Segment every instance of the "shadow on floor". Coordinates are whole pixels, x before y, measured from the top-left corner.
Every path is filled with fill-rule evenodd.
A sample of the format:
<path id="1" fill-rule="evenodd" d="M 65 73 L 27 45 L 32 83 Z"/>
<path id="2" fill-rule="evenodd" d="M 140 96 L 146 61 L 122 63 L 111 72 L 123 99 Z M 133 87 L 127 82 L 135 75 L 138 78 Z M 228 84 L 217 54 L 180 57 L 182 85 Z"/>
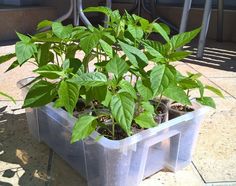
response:
<path id="1" fill-rule="evenodd" d="M 49 172 L 49 161 L 48 163 L 49 156 L 49 148 L 44 144 L 39 142 L 32 138 L 28 131 L 26 116 L 24 110 L 10 111 L 6 111 L 8 106 L 3 106 L 5 107 L 0 107 L 0 186 L 14 186 L 18 185 L 27 186 L 43 186 L 47 185 L 54 186 L 63 186 L 67 185 L 74 186 L 85 186 L 87 185 L 86 181 L 63 160 L 59 156 L 54 153 L 53 159 L 50 163 L 52 167 Z"/>
<path id="2" fill-rule="evenodd" d="M 14 185 L 30 185 L 39 186 L 44 185 L 47 180 L 47 173 L 46 175 L 48 156 L 48 147 L 43 144 L 39 144 L 37 141 L 33 140 L 28 131 L 26 121 L 26 117 L 25 113 L 14 114 L 14 113 L 5 112 L 6 107 L 2 107 L 0 110 L 0 181 L 1 179 L 0 185 L 6 186 Z"/>
<path id="3" fill-rule="evenodd" d="M 190 47 L 187 49 L 193 52 L 192 55 L 191 55 L 183 60 L 181 61 L 186 62 L 192 64 L 194 64 L 204 66 L 216 69 L 227 71 L 236 72 L 236 51 L 224 49 L 219 47 L 205 47 L 204 51 L 204 55 L 202 59 L 200 59 L 196 58 L 197 49 L 194 47 Z"/>

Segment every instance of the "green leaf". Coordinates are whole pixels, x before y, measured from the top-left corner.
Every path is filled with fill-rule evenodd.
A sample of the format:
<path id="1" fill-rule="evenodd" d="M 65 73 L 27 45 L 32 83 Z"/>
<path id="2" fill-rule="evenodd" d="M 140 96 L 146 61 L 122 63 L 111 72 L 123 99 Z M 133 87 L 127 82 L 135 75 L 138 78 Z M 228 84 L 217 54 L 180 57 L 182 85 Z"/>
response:
<path id="1" fill-rule="evenodd" d="M 123 92 L 127 92 L 128 93 L 135 99 L 137 99 L 136 91 L 135 90 L 133 86 L 131 85 L 133 84 L 131 84 L 127 81 L 123 79 L 119 82 L 118 86 L 122 89 L 119 90 L 119 93 Z"/>
<path id="2" fill-rule="evenodd" d="M 198 84 L 200 96 L 203 97 L 204 93 L 204 86 L 201 81 L 197 80 L 196 79 L 197 84 Z"/>
<path id="3" fill-rule="evenodd" d="M 80 117 L 76 122 L 73 129 L 72 134 L 71 143 L 73 143 L 77 141 L 82 140 L 89 136 L 96 128 L 97 124 L 97 117 L 92 116 L 88 115 L 83 115 L 85 116 Z"/>
<path id="4" fill-rule="evenodd" d="M 88 63 L 93 60 L 96 56 L 94 54 L 90 53 L 88 53 L 88 55 L 87 53 L 83 59 L 83 65 L 88 68 Z"/>
<path id="5" fill-rule="evenodd" d="M 198 28 L 194 30 L 193 31 L 181 33 L 172 37 L 170 41 L 171 44 L 173 49 L 177 49 L 183 46 L 188 43 L 194 38 L 195 38 L 200 31 L 200 28 Z"/>
<path id="6" fill-rule="evenodd" d="M 181 87 L 186 90 L 187 89 L 191 89 L 198 88 L 199 87 L 197 82 L 194 81 L 194 80 L 187 78 L 185 78 L 183 79 L 178 82 Z"/>
<path id="7" fill-rule="evenodd" d="M 210 97 L 204 97 L 200 98 L 196 98 L 196 99 L 200 104 L 208 106 L 213 108 L 217 108 L 216 107 L 214 100 Z"/>
<path id="8" fill-rule="evenodd" d="M 153 56 L 152 60 L 156 62 L 162 62 L 166 60 L 164 56 L 158 51 L 152 47 L 148 45 L 145 45 L 145 47 L 148 53 L 152 56 Z"/>
<path id="9" fill-rule="evenodd" d="M 32 43 L 25 43 L 22 41 L 18 42 L 17 41 L 15 48 L 17 59 L 20 65 L 24 63 L 24 62 L 32 57 L 34 53 L 36 53 L 37 50 L 36 45 L 35 45 Z"/>
<path id="10" fill-rule="evenodd" d="M 71 25 L 63 26 L 62 23 L 58 22 L 54 22 L 53 24 L 52 22 L 52 30 L 53 32 L 58 38 L 65 39 L 69 38 L 71 35 L 73 30 L 73 26 Z"/>
<path id="11" fill-rule="evenodd" d="M 143 67 L 147 65 L 148 61 L 148 59 L 144 53 L 140 50 L 139 49 L 129 45 L 120 41 L 119 42 L 119 43 L 122 49 L 129 59 L 132 64 L 136 67 L 140 67 L 140 63 L 139 65 L 137 57 L 138 58 L 144 63 L 144 66 Z"/>
<path id="12" fill-rule="evenodd" d="M 99 42 L 104 52 L 111 58 L 113 57 L 113 51 L 112 46 L 111 46 L 106 42 L 105 41 L 100 39 Z"/>
<path id="13" fill-rule="evenodd" d="M 79 88 L 75 83 L 64 81 L 63 80 L 60 84 L 58 91 L 59 99 L 57 100 L 57 104 L 59 104 L 61 108 L 62 107 L 64 106 L 67 111 L 71 114 L 73 114 L 73 111 L 75 107 L 78 100 L 79 94 Z"/>
<path id="14" fill-rule="evenodd" d="M 0 64 L 1 64 L 8 61 L 17 55 L 15 53 L 11 53 L 3 56 L 0 56 Z"/>
<path id="15" fill-rule="evenodd" d="M 16 104 L 16 103 L 13 97 L 10 96 L 5 93 L 0 91 L 0 95 L 9 99 Z"/>
<path id="16" fill-rule="evenodd" d="M 128 28 L 127 29 L 134 39 L 141 39 L 142 38 L 144 33 L 143 32 L 142 28 L 138 26 L 134 25 L 128 25 Z"/>
<path id="17" fill-rule="evenodd" d="M 36 34 L 32 36 L 31 37 L 32 42 L 38 42 L 53 43 L 59 43 L 63 40 L 59 38 L 53 34 L 51 30 L 43 32 L 41 32 Z"/>
<path id="18" fill-rule="evenodd" d="M 191 54 L 191 52 L 182 51 L 178 51 L 176 52 L 175 52 L 169 55 L 168 58 L 168 62 L 173 62 L 181 60 L 185 58 Z"/>
<path id="19" fill-rule="evenodd" d="M 162 56 L 166 56 L 166 55 L 169 51 L 169 45 L 167 44 L 163 45 L 163 44 L 157 41 L 151 40 L 147 40 L 143 41 L 144 46 L 148 46 L 147 45 L 159 52 Z M 155 58 L 155 55 L 154 56 Z"/>
<path id="20" fill-rule="evenodd" d="M 83 86 L 87 86 L 91 87 L 100 86 L 106 85 L 107 81 L 107 77 L 102 73 L 98 72 L 93 72 L 89 73 L 85 73 L 78 76 L 76 76 L 72 79 L 70 81 L 77 83 L 79 84 L 77 85 Z"/>
<path id="21" fill-rule="evenodd" d="M 200 73 L 194 73 L 196 74 L 189 72 L 187 72 L 187 73 L 189 77 L 190 78 L 194 80 L 195 80 L 202 76 L 202 74 Z"/>
<path id="22" fill-rule="evenodd" d="M 51 27 L 52 25 L 52 21 L 46 20 L 44 20 L 40 22 L 37 26 L 37 30 L 39 30 L 47 27 Z"/>
<path id="23" fill-rule="evenodd" d="M 71 69 L 72 73 L 76 74 L 81 66 L 82 66 L 82 63 L 79 59 L 75 58 L 69 58 L 71 59 L 66 59 L 63 63 L 63 68 L 64 70 Z"/>
<path id="24" fill-rule="evenodd" d="M 168 36 L 169 34 L 170 36 L 170 29 L 167 25 L 163 23 L 159 23 L 160 26 L 164 29 Z"/>
<path id="25" fill-rule="evenodd" d="M 153 92 L 152 91 L 149 87 L 150 86 L 145 86 L 141 80 L 139 80 L 138 82 L 137 80 L 136 87 L 138 91 L 138 92 L 141 96 L 144 101 L 150 100 L 153 96 Z"/>
<path id="26" fill-rule="evenodd" d="M 40 107 L 45 105 L 49 103 L 54 99 L 56 95 L 56 90 L 55 92 L 56 85 L 46 81 L 42 80 L 33 85 L 29 90 L 24 101 L 23 108 L 32 107 Z"/>
<path id="27" fill-rule="evenodd" d="M 40 67 L 48 64 L 49 62 L 53 62 L 54 58 L 54 56 L 50 51 L 51 44 L 50 43 L 46 43 L 41 45 L 40 46 L 37 53 L 37 62 L 39 66 Z"/>
<path id="28" fill-rule="evenodd" d="M 134 14 L 132 16 L 136 22 L 137 20 L 141 25 L 142 30 L 147 31 L 148 31 L 149 26 L 150 24 L 148 20 L 139 16 L 138 16 Z"/>
<path id="29" fill-rule="evenodd" d="M 62 68 L 57 65 L 51 64 L 49 64 L 44 66 L 37 68 L 39 69 L 37 69 L 32 72 L 35 72 L 39 74 L 44 77 L 51 79 L 55 79 L 59 78 L 62 74 Z"/>
<path id="30" fill-rule="evenodd" d="M 143 109 L 147 112 L 152 113 L 154 113 L 154 106 L 148 101 L 146 102 L 141 102 L 141 105 Z"/>
<path id="31" fill-rule="evenodd" d="M 171 83 L 165 90 L 163 93 L 163 95 L 175 101 L 176 101 L 185 105 L 191 105 L 191 103 L 188 96 L 186 94 L 184 90 L 173 83 Z"/>
<path id="32" fill-rule="evenodd" d="M 66 52 L 65 57 L 66 59 L 71 58 L 75 58 L 75 55 L 77 51 L 79 48 L 80 47 L 76 44 L 70 44 L 70 45 L 66 47 Z"/>
<path id="33" fill-rule="evenodd" d="M 30 43 L 31 42 L 31 38 L 27 36 L 20 33 L 16 32 L 17 35 L 20 40 L 25 43 Z"/>
<path id="34" fill-rule="evenodd" d="M 102 100 L 102 103 L 104 106 L 109 107 L 112 96 L 112 94 L 108 89 L 106 95 L 106 96 L 104 100 L 103 102 Z"/>
<path id="35" fill-rule="evenodd" d="M 155 122 L 152 114 L 148 112 L 145 112 L 141 113 L 134 119 L 135 121 L 140 127 L 145 128 L 151 128 L 157 126 L 157 123 Z"/>
<path id="36" fill-rule="evenodd" d="M 163 30 L 163 28 L 160 24 L 156 23 L 151 24 L 153 25 L 153 31 L 157 32 L 158 33 L 168 42 L 170 41 L 168 34 L 164 28 Z"/>
<path id="37" fill-rule="evenodd" d="M 224 98 L 224 96 L 220 90 L 214 87 L 207 85 L 206 84 L 205 88 L 211 91 L 217 95 L 223 98 Z"/>
<path id="38" fill-rule="evenodd" d="M 162 92 L 169 86 L 170 82 L 174 81 L 175 77 L 175 75 L 172 68 L 169 66 L 162 64 L 163 65 L 158 65 L 153 68 L 150 75 L 150 79 L 151 85 L 154 95 L 154 96 Z"/>
<path id="39" fill-rule="evenodd" d="M 103 13 L 108 16 L 112 15 L 112 13 L 113 13 L 111 9 L 110 9 L 106 7 L 100 6 L 98 7 L 89 7 L 83 10 L 83 12 L 98 12 Z"/>
<path id="40" fill-rule="evenodd" d="M 92 50 L 94 48 L 98 45 L 100 38 L 101 40 L 101 35 L 97 33 L 92 33 L 87 36 L 81 39 L 80 44 L 81 49 L 86 53 L 84 54 L 89 54 Z"/>
<path id="41" fill-rule="evenodd" d="M 20 65 L 17 60 L 13 62 L 8 68 L 5 72 L 7 72 L 19 66 Z"/>
<path id="42" fill-rule="evenodd" d="M 126 61 L 121 58 L 117 55 L 116 55 L 107 63 L 106 68 L 107 71 L 112 73 L 118 78 L 122 77 L 128 70 L 129 68 L 129 66 L 126 62 Z"/>
<path id="43" fill-rule="evenodd" d="M 107 91 L 107 86 L 105 85 L 103 86 L 95 87 L 91 87 L 86 95 L 86 100 L 89 101 L 87 100 L 91 101 L 95 99 L 96 100 L 100 102 L 104 101 L 106 97 Z"/>
<path id="44" fill-rule="evenodd" d="M 130 94 L 123 92 L 113 96 L 112 97 L 110 104 L 112 115 L 115 119 L 116 121 L 127 134 L 130 135 L 130 131 L 131 125 L 133 118 L 134 113 L 135 105 L 134 99 L 132 98 Z"/>

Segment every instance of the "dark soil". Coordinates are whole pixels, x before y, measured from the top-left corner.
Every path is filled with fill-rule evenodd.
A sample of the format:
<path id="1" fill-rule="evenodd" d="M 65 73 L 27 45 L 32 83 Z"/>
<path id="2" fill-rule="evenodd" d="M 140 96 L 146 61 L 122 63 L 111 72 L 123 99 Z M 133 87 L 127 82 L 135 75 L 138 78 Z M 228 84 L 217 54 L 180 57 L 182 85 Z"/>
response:
<path id="1" fill-rule="evenodd" d="M 107 126 L 107 128 L 103 127 L 101 127 L 97 130 L 99 133 L 107 138 L 112 140 L 121 140 L 128 137 L 128 136 L 125 132 L 119 125 L 115 125 L 115 138 L 113 139 L 112 136 L 112 132 L 111 134 L 112 129 L 112 125 L 108 125 L 110 126 Z M 132 124 L 131 130 L 132 134 L 133 135 L 140 132 L 147 129 L 142 128 L 138 125 L 136 124 Z"/>
<path id="2" fill-rule="evenodd" d="M 107 138 L 112 140 L 120 140 L 125 138 L 129 136 L 123 131 L 123 130 L 120 126 L 116 125 L 115 126 L 115 138 L 113 139 L 112 136 L 112 125 L 108 125 L 110 126 L 107 126 L 107 128 L 102 127 L 97 130 L 99 133 Z"/>
<path id="3" fill-rule="evenodd" d="M 133 125 L 132 123 L 132 129 L 131 130 L 133 135 L 140 132 L 144 130 L 147 130 L 145 129 L 140 127 L 138 124 L 134 123 Z"/>
<path id="4" fill-rule="evenodd" d="M 172 105 L 171 108 L 175 110 L 177 110 L 183 112 L 190 112 L 194 111 L 194 109 L 188 106 L 180 105 Z"/>

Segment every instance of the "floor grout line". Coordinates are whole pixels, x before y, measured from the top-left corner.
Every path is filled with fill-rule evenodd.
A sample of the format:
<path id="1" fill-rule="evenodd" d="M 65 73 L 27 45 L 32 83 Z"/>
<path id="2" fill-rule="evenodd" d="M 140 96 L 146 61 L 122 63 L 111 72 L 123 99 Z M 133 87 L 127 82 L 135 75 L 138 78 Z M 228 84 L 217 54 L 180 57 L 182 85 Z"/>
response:
<path id="1" fill-rule="evenodd" d="M 201 174 L 197 167 L 194 163 L 195 162 L 191 161 L 192 164 L 195 170 L 195 171 L 199 176 L 204 183 L 205 185 L 206 182 L 204 178 Z"/>

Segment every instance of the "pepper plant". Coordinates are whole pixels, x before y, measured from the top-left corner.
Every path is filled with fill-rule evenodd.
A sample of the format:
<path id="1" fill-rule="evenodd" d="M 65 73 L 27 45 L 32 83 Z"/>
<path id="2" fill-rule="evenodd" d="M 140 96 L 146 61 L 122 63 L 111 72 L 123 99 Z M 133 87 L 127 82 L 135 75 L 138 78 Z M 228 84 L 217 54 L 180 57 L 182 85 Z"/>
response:
<path id="1" fill-rule="evenodd" d="M 17 60 L 10 65 L 9 70 L 29 62 L 34 64 L 37 77 L 26 86 L 30 87 L 25 99 L 23 107 L 41 107 L 53 101 L 56 108 L 62 108 L 72 115 L 80 98 L 93 112 L 86 112 L 79 115 L 74 127 L 71 141 L 75 142 L 86 138 L 95 130 L 100 127 L 107 128 L 111 139 L 116 139 L 115 132 L 116 126 L 119 126 L 128 136 L 132 135 L 132 125 L 138 125 L 143 129 L 158 126 L 153 117 L 157 114 L 156 109 L 149 101 L 159 96 L 160 101 L 163 95 L 164 96 L 185 105 L 192 105 L 187 90 L 193 88 L 191 82 L 195 81 L 195 88 L 199 88 L 201 96 L 197 101 L 204 105 L 214 106 L 210 100 L 203 95 L 204 86 L 192 75 L 185 77 L 179 75 L 173 63 L 188 56 L 190 53 L 186 51 L 178 51 L 177 49 L 183 46 L 192 40 L 198 34 L 200 29 L 196 29 L 190 32 L 183 33 L 170 37 L 170 30 L 166 25 L 155 22 L 151 22 L 141 17 L 127 13 L 121 15 L 117 10 L 113 11 L 105 7 L 89 7 L 84 12 L 99 12 L 104 13 L 108 17 L 106 27 L 99 26 L 96 28 L 92 26 L 84 27 L 80 26 L 74 27 L 71 25 L 64 26 L 58 22 L 44 21 L 39 23 L 38 30 L 47 27 L 51 27 L 51 30 L 39 33 L 33 36 L 17 33 L 20 41 L 16 43 L 15 54 L 10 54 L 4 57 L 4 62 L 16 56 Z M 151 34 L 158 34 L 162 39 L 158 41 L 150 39 Z M 102 117 L 107 116 L 111 120 L 109 124 L 102 122 Z M 219 90 L 212 87 L 206 86 L 204 87 L 220 94 Z M 105 114 L 99 111 L 100 108 L 108 110 Z M 192 87 L 185 85 L 186 80 L 190 83 Z M 151 64 L 154 67 L 148 70 Z"/>

